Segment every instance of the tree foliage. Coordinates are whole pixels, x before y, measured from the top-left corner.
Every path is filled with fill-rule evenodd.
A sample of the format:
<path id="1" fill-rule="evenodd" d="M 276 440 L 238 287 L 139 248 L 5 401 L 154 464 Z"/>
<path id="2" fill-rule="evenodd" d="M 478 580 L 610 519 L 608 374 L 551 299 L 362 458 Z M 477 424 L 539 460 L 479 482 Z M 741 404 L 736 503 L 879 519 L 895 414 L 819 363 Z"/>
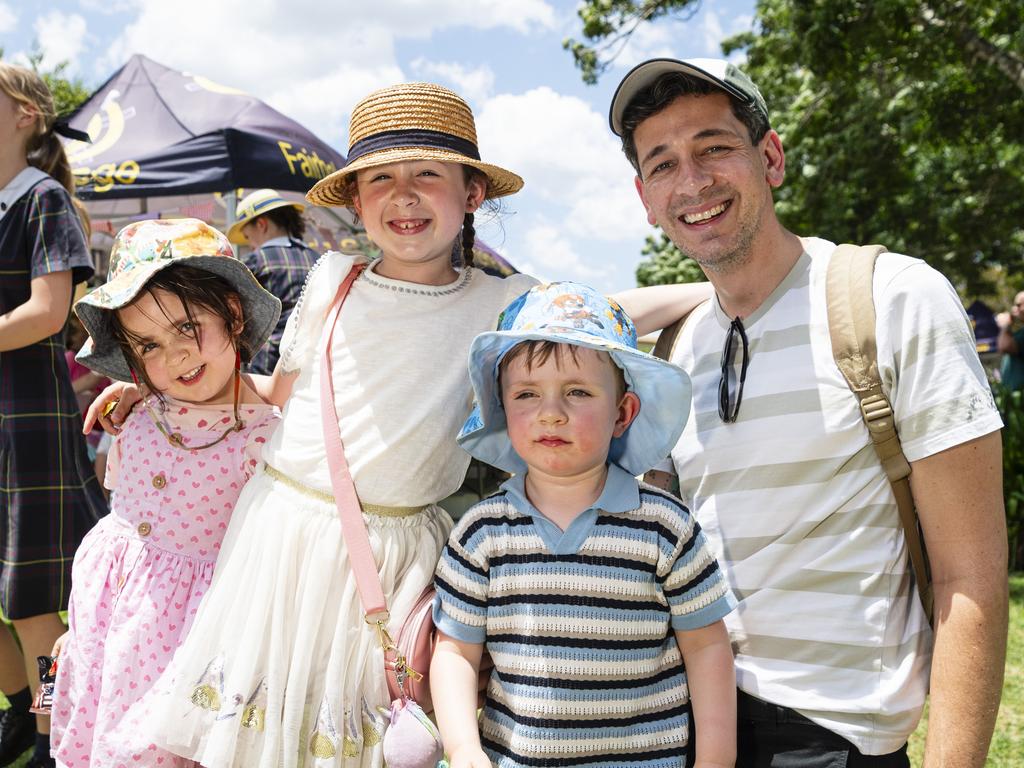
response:
<path id="1" fill-rule="evenodd" d="M 641 287 L 655 285 L 697 282 L 705 279 L 699 265 L 692 259 L 683 255 L 666 235 L 662 234 L 657 239 L 649 236 L 641 252 L 646 258 L 637 266 L 636 273 L 637 284 Z"/>
<path id="2" fill-rule="evenodd" d="M 563 48 L 571 52 L 584 81 L 589 84 L 595 84 L 625 45 L 633 31 L 642 23 L 656 20 L 661 17 L 673 16 L 682 21 L 690 19 L 700 9 L 700 0 L 588 0 L 576 11 L 582 23 L 582 33 L 588 42 L 581 42 L 569 37 L 563 41 Z"/>
<path id="3" fill-rule="evenodd" d="M 745 52 L 745 68 L 763 90 L 787 153 L 787 181 L 776 193 L 778 215 L 787 227 L 799 233 L 817 234 L 836 241 L 881 242 L 893 250 L 920 256 L 945 272 L 968 295 L 984 290 L 993 268 L 1019 274 L 1024 242 L 1024 4 L 1015 0 L 821 0 L 811 4 L 794 0 L 758 0 L 755 29 L 724 42 L 724 53 Z M 628 29 L 617 23 L 623 9 L 618 16 L 604 15 L 612 29 L 597 41 Z M 664 0 L 665 12 L 686 5 L 678 0 Z M 591 0 L 584 7 L 597 12 L 606 0 Z"/>

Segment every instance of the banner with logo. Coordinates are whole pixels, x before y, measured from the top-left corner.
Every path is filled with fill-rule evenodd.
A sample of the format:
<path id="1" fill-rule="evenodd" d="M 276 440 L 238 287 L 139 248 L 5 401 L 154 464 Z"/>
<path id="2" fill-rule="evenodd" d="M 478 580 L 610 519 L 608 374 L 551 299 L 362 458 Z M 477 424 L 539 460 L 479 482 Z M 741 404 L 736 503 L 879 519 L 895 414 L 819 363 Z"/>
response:
<path id="1" fill-rule="evenodd" d="M 201 76 L 171 69 L 137 53 L 89 98 L 72 116 L 69 124 L 89 134 L 92 142 L 64 141 L 80 195 L 83 200 L 120 199 L 189 194 L 264 187 L 301 192 L 344 164 L 344 157 L 298 123 L 245 92 L 217 84 Z"/>

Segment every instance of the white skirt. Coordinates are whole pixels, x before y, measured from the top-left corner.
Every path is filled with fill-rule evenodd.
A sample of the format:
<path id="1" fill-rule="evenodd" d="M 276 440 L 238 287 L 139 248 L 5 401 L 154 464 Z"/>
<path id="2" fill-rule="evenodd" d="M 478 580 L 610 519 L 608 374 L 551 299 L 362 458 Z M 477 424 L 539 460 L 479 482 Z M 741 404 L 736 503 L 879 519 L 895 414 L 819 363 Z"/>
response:
<path id="1" fill-rule="evenodd" d="M 381 647 L 375 631 L 365 623 L 335 505 L 286 485 L 260 470 L 244 488 L 227 532 L 212 582 L 189 633 L 163 678 L 152 724 L 155 743 L 210 768 L 382 767 L 381 741 L 387 722 L 384 715 L 389 704 Z M 433 506 L 407 517 L 364 516 L 391 616 L 390 632 L 397 637 L 397 628 L 431 579 L 453 521 L 441 507 Z"/>

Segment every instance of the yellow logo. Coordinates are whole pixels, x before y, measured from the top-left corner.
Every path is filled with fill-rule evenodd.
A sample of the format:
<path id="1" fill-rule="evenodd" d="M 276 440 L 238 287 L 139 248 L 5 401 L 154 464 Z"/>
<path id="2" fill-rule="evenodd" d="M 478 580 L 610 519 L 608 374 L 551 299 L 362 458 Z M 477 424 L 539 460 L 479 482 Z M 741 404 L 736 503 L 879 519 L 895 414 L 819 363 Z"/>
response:
<path id="1" fill-rule="evenodd" d="M 277 141 L 291 174 L 301 173 L 304 177 L 312 179 L 321 179 L 337 170 L 335 163 L 324 161 L 315 150 L 310 154 L 307 149 L 303 148 L 296 152 L 292 152 L 293 145 L 285 141 Z"/>
<path id="2" fill-rule="evenodd" d="M 114 89 L 105 98 L 100 108 L 89 120 L 86 130 L 92 142 L 70 141 L 65 148 L 78 187 L 94 183 L 94 192 L 101 193 L 108 191 L 116 184 L 132 184 L 137 180 L 141 166 L 134 160 L 124 160 L 117 164 L 111 162 L 103 163 L 94 168 L 89 166 L 90 162 L 114 146 L 124 133 L 125 115 L 118 101 L 120 93 Z"/>

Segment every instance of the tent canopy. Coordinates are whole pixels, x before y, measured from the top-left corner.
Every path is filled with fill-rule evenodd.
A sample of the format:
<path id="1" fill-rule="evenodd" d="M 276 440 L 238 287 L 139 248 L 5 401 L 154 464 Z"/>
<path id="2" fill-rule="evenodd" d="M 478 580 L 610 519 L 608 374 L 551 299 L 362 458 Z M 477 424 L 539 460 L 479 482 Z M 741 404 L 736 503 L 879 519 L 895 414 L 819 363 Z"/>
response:
<path id="1" fill-rule="evenodd" d="M 247 93 L 212 82 L 201 76 L 173 70 L 137 53 L 78 108 L 69 121 L 72 126 L 88 133 L 92 142 L 64 141 L 76 181 L 78 196 L 85 200 L 98 238 L 108 240 L 125 222 L 143 217 L 194 216 L 226 229 L 234 219 L 236 192 L 269 186 L 298 201 L 314 183 L 343 165 L 346 159 L 299 124 Z M 307 207 L 309 245 L 317 249 L 353 248 L 373 256 L 375 249 L 347 210 Z M 517 270 L 496 252 L 479 241 L 475 249 L 478 267 L 495 274 L 508 275 Z"/>
<path id="2" fill-rule="evenodd" d="M 195 75 L 170 69 L 137 53 L 72 114 L 70 125 L 88 133 L 93 143 L 69 141 L 65 145 L 82 200 L 110 200 L 220 192 L 241 188 L 269 187 L 305 193 L 314 183 L 343 165 L 345 158 L 299 124 L 250 95 Z"/>

